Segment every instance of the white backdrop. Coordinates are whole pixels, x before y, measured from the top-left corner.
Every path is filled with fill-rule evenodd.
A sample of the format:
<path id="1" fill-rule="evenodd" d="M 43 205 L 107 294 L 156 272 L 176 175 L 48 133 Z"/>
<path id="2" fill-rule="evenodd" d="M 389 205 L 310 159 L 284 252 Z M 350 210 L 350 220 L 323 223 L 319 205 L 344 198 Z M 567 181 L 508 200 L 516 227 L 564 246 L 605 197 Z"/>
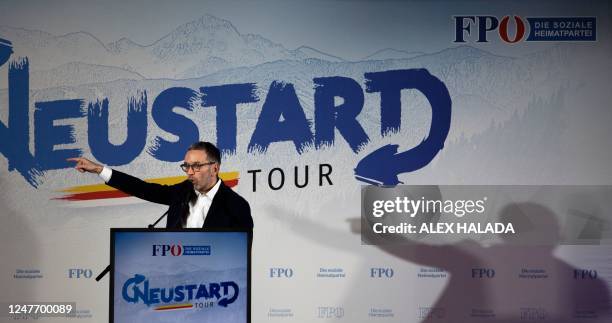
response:
<path id="1" fill-rule="evenodd" d="M 511 308 L 495 307 L 511 298 L 503 290 L 515 285 L 502 275 L 504 264 L 489 264 L 495 259 L 470 252 L 483 246 L 468 241 L 454 246 L 472 255 L 452 259 L 466 268 L 495 267 L 499 284 L 488 288 L 490 304 L 473 304 L 466 317 L 457 316 L 453 303 L 476 285 L 454 286 L 460 274 L 437 269 L 441 264 L 393 255 L 383 248 L 363 245 L 352 224 L 360 215 L 360 188 L 366 184 L 355 177 L 358 163 L 385 144 L 398 145 L 398 153 L 409 150 L 428 138 L 432 121 L 432 103 L 423 93 L 425 81 L 417 78 L 416 89 L 401 90 L 401 117 L 393 116 L 396 128 L 383 136 L 380 130 L 390 123 L 381 119 L 381 93 L 368 90 L 368 73 L 425 69 L 447 89 L 452 104 L 450 128 L 442 149 L 420 168 L 404 172 L 401 157 L 378 163 L 405 184 L 612 185 L 612 139 L 610 5 L 604 1 L 585 4 L 554 1 L 532 2 L 488 1 L 379 2 L 375 1 L 139 2 L 123 3 L 66 1 L 0 2 L 0 38 L 5 62 L 0 67 L 0 206 L 1 302 L 66 300 L 77 302 L 79 322 L 104 322 L 108 320 L 108 278 L 97 284 L 92 278 L 109 263 L 109 227 L 145 227 L 165 211 L 165 207 L 128 198 L 107 198 L 97 176 L 77 173 L 62 158 L 81 154 L 145 179 L 179 177 L 180 141 L 196 138 L 217 143 L 221 136 L 231 151 L 223 157 L 222 173 L 251 204 L 255 224 L 252 279 L 252 321 L 378 321 L 401 322 L 481 320 L 492 313 L 501 321 L 535 318 L 561 321 L 568 313 L 556 311 L 568 300 L 526 297 L 539 288 L 558 296 L 553 278 L 544 283 L 518 280 L 526 302 Z M 609 228 L 604 220 L 598 246 L 562 246 L 546 252 L 548 262 L 538 262 L 539 254 L 517 259 L 507 277 L 515 277 L 521 268 L 548 268 L 549 273 L 573 274 L 572 268 L 597 270 L 599 280 L 610 289 Z M 596 27 L 596 40 L 528 41 L 529 17 L 591 17 Z M 332 107 L 315 95 L 328 89 L 334 104 L 357 114 L 326 134 L 327 123 L 314 113 Z M 516 43 L 505 42 L 500 28 L 490 29 L 495 20 L 499 26 L 504 16 L 518 16 L 526 25 L 526 34 Z M 558 221 L 569 232 L 582 228 L 581 219 L 557 212 Z M 208 87 L 249 83 L 250 92 L 236 86 L 216 97 Z M 108 99 L 108 125 L 94 105 Z M 589 206 L 577 211 L 606 217 L 608 210 Z M 334 88 L 321 82 L 340 79 L 346 82 Z M 510 19 L 508 36 L 516 35 L 516 22 Z M 268 149 L 249 149 L 250 143 L 266 143 Z M 213 99 L 243 103 L 220 106 Z M 235 132 L 231 118 L 233 105 L 236 109 Z M 607 319 L 602 313 L 587 322 Z M 163 157 L 159 142 L 169 151 Z M 447 252 L 415 249 L 419 252 Z"/>

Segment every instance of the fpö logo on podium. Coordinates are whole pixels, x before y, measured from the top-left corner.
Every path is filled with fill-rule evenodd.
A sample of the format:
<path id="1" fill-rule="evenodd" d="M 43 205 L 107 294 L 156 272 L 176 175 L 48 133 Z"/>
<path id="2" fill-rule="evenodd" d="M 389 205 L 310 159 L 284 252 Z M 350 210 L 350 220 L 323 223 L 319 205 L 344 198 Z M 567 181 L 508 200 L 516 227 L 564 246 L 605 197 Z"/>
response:
<path id="1" fill-rule="evenodd" d="M 188 245 L 184 246 L 179 244 L 175 244 L 171 245 L 167 244 L 152 244 L 152 256 L 207 256 L 211 255 L 211 245 Z"/>
<path id="2" fill-rule="evenodd" d="M 524 41 L 528 42 L 539 41 L 596 41 L 596 17 L 523 17 L 516 15 L 508 15 L 501 17 L 489 15 L 459 15 L 453 16 L 454 24 L 454 43 L 464 43 L 468 42 L 487 43 L 496 38 L 501 40 L 506 43 L 512 44 Z"/>

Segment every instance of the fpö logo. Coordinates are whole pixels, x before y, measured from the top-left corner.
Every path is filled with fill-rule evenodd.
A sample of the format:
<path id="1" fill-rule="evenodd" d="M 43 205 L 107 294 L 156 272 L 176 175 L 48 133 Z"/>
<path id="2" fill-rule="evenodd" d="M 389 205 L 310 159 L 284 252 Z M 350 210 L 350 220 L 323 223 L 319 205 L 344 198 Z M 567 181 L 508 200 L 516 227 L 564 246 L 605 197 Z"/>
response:
<path id="1" fill-rule="evenodd" d="M 216 282 L 205 284 L 188 284 L 171 287 L 150 287 L 152 285 L 144 275 L 135 274 L 134 277 L 127 279 L 122 288 L 122 297 L 126 302 L 136 304 L 141 302 L 149 306 L 159 304 L 155 310 L 170 310 L 196 308 L 212 307 L 215 300 L 219 306 L 225 307 L 235 302 L 239 294 L 239 286 L 233 281 Z"/>
<path id="2" fill-rule="evenodd" d="M 273 267 L 269 269 L 269 278 L 292 278 L 294 273 L 294 272 L 293 268 L 292 268 Z"/>
<path id="3" fill-rule="evenodd" d="M 199 245 L 193 246 L 191 245 L 185 246 L 178 244 L 171 245 L 167 244 L 153 244 L 152 247 L 152 256 L 206 256 L 211 255 L 211 247 L 208 245 Z"/>
<path id="4" fill-rule="evenodd" d="M 374 267 L 370 268 L 370 278 L 391 278 L 394 276 L 394 272 L 393 268 L 387 267 Z"/>
<path id="5" fill-rule="evenodd" d="M 418 318 L 423 319 L 441 319 L 446 318 L 446 308 L 442 307 L 441 307 L 420 306 L 419 308 L 418 306 L 418 315 L 417 313 Z"/>
<path id="6" fill-rule="evenodd" d="M 322 319 L 340 319 L 344 317 L 345 311 L 344 313 L 344 308 L 340 306 L 321 306 L 317 308 L 317 318 Z"/>
<path id="7" fill-rule="evenodd" d="M 520 321 L 542 321 L 547 319 L 548 317 L 548 312 L 545 308 L 539 307 L 522 307 L 519 309 L 520 313 Z"/>
<path id="8" fill-rule="evenodd" d="M 79 279 L 83 278 L 88 279 L 92 277 L 93 273 L 91 269 L 77 268 L 69 268 L 68 271 L 68 278 L 73 279 Z"/>
<path id="9" fill-rule="evenodd" d="M 469 41 L 481 43 L 486 43 L 490 42 L 492 38 L 500 38 L 504 43 L 512 44 L 524 41 L 528 42 L 535 41 L 596 41 L 596 17 L 528 17 L 524 18 L 516 15 L 508 15 L 501 17 L 486 15 L 466 15 L 464 16 L 453 16 L 455 31 L 454 43 L 465 43 Z"/>
<path id="10" fill-rule="evenodd" d="M 573 278 L 576 280 L 596 280 L 598 276 L 598 274 L 597 270 L 591 269 L 574 269 L 573 274 Z"/>
<path id="11" fill-rule="evenodd" d="M 492 268 L 472 268 L 471 275 L 472 279 L 479 279 L 494 278 L 495 276 L 495 270 Z"/>

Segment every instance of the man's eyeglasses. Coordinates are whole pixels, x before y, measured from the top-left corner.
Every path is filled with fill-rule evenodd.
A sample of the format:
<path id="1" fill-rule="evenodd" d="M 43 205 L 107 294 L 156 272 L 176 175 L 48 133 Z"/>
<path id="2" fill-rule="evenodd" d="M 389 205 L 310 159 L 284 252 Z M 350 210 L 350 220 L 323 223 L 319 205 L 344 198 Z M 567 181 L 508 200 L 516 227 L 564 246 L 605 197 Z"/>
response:
<path id="1" fill-rule="evenodd" d="M 205 166 L 211 165 L 217 163 L 215 162 L 207 162 L 205 163 L 195 163 L 191 164 L 185 163 L 181 164 L 180 166 L 183 171 L 187 173 L 188 172 L 190 168 L 195 172 L 199 172 L 202 167 Z"/>

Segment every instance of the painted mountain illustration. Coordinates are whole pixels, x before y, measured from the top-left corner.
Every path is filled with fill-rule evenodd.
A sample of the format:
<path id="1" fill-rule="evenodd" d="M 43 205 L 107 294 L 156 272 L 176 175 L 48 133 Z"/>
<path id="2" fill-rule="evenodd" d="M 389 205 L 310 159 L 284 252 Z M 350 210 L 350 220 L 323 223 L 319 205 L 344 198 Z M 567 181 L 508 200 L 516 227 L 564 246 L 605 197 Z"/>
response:
<path id="1" fill-rule="evenodd" d="M 163 78 L 180 79 L 197 77 L 225 69 L 243 66 L 252 66 L 276 60 L 300 60 L 308 58 L 314 58 L 332 61 L 341 61 L 342 59 L 306 46 L 290 50 L 259 35 L 249 34 L 242 34 L 228 21 L 204 14 L 200 19 L 192 21 L 180 26 L 154 43 L 147 45 L 138 44 L 126 38 L 105 45 L 93 35 L 83 32 L 77 32 L 59 36 L 40 31 L 0 26 L 0 35 L 12 41 L 16 56 L 28 56 L 33 62 L 31 70 L 49 70 L 70 63 L 79 63 L 120 68 L 147 78 Z"/>

